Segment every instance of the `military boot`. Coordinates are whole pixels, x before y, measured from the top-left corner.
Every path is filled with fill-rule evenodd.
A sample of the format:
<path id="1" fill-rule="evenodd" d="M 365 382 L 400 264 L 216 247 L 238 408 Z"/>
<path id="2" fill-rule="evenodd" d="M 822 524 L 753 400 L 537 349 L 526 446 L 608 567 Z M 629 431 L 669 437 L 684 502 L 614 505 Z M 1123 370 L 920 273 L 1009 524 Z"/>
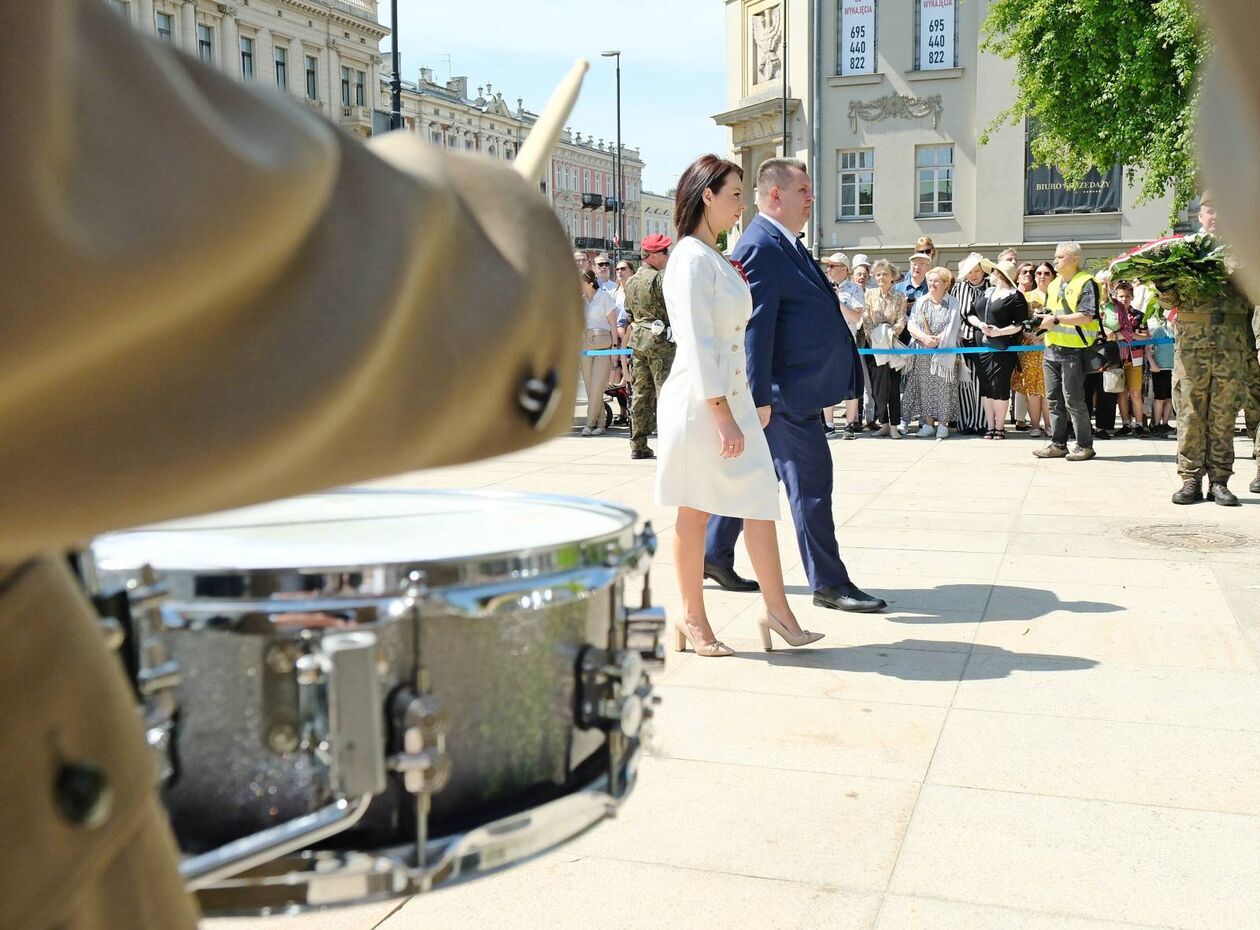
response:
<path id="1" fill-rule="evenodd" d="M 1208 497 L 1212 499 L 1216 504 L 1224 506 L 1240 506 L 1239 499 L 1229 490 L 1225 481 L 1218 481 L 1214 480 L 1209 482 Z"/>
<path id="2" fill-rule="evenodd" d="M 1249 490 L 1251 493 L 1260 494 L 1260 472 L 1258 472 L 1256 478 L 1252 480 L 1249 486 Z"/>
<path id="3" fill-rule="evenodd" d="M 1203 500 L 1202 485 L 1200 478 L 1185 478 L 1181 488 L 1172 495 L 1172 503 L 1177 504 L 1193 504 Z"/>

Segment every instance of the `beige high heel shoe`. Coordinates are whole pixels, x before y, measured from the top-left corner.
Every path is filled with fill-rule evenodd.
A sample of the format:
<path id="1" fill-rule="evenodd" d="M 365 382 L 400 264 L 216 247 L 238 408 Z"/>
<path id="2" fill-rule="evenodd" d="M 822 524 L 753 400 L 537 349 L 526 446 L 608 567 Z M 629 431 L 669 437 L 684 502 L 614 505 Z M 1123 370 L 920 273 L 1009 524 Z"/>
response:
<path id="1" fill-rule="evenodd" d="M 762 645 L 765 651 L 772 651 L 771 629 L 777 634 L 789 645 L 793 647 L 801 647 L 821 640 L 825 634 L 803 630 L 802 635 L 791 634 L 772 612 L 768 611 L 757 621 Z"/>
<path id="2" fill-rule="evenodd" d="M 684 653 L 689 642 L 697 655 L 707 657 L 718 657 L 731 656 L 735 652 L 718 639 L 708 644 L 697 645 L 692 639 L 684 621 L 674 620 L 674 626 L 675 636 L 674 651 Z"/>

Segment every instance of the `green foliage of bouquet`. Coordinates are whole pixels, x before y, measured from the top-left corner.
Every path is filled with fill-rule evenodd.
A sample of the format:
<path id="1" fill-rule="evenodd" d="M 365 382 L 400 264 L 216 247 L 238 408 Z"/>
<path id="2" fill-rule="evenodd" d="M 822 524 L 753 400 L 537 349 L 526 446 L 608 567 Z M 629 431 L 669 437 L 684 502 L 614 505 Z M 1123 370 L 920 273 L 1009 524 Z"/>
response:
<path id="1" fill-rule="evenodd" d="M 1209 302 L 1220 299 L 1226 292 L 1230 269 L 1225 247 L 1215 236 L 1205 233 L 1188 236 L 1163 239 L 1141 246 L 1115 262 L 1111 267 L 1113 280 L 1137 280 L 1149 283 L 1163 294 L 1175 294 L 1180 302 L 1195 303 Z"/>

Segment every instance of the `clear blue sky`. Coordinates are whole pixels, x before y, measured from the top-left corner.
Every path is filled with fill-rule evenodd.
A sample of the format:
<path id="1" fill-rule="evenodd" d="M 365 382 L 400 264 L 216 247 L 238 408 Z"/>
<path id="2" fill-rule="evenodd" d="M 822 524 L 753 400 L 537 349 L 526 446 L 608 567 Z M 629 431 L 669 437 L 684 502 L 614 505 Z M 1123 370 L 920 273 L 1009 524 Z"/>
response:
<path id="1" fill-rule="evenodd" d="M 601 50 L 622 50 L 622 143 L 639 148 L 645 162 L 644 187 L 662 194 L 695 156 L 711 150 L 723 155 L 729 151 L 729 130 L 715 125 L 709 117 L 726 109 L 725 86 L 724 5 L 718 0 L 671 0 L 667 3 L 621 0 L 592 3 L 587 0 L 480 0 L 476 2 L 432 2 L 428 0 L 399 0 L 401 68 L 405 79 L 416 81 L 420 67 L 431 67 L 439 84 L 449 76 L 468 76 L 471 96 L 488 81 L 513 106 L 523 96 L 526 108 L 539 113 L 558 82 L 577 58 L 586 57 L 592 64 L 569 124 L 576 131 L 613 141 L 616 133 L 614 60 L 600 58 Z M 390 0 L 380 0 L 380 19 L 389 25 Z M 391 50 L 389 37 L 380 46 L 385 55 Z"/>

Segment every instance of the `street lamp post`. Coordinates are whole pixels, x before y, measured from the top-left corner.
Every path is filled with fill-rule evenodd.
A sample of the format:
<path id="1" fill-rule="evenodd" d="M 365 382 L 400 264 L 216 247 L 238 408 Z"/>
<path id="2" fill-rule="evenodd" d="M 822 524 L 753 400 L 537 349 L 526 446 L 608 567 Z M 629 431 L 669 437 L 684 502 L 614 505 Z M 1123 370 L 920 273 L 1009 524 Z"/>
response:
<path id="1" fill-rule="evenodd" d="M 624 239 L 624 215 L 622 173 L 621 112 L 620 73 L 620 50 L 604 51 L 601 56 L 615 58 L 616 70 L 616 150 L 614 158 L 615 188 L 615 210 L 614 214 L 615 232 L 615 261 L 620 260 Z"/>
<path id="2" fill-rule="evenodd" d="M 397 0 L 391 0 L 392 54 L 391 106 L 390 125 L 392 130 L 402 129 L 403 124 L 401 109 L 401 88 L 398 14 L 398 5 Z"/>
<path id="3" fill-rule="evenodd" d="M 783 50 L 781 66 L 783 71 L 782 76 L 782 146 L 784 158 L 790 157 L 788 150 L 788 6 L 789 0 L 783 0 L 782 11 L 782 42 Z"/>

